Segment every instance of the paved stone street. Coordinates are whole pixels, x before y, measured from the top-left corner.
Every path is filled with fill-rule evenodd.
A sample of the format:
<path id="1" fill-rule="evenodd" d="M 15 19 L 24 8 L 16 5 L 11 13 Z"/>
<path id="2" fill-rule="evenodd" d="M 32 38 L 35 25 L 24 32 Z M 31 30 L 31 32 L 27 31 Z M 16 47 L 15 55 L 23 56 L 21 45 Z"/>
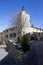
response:
<path id="1" fill-rule="evenodd" d="M 29 54 L 28 52 L 27 57 L 24 58 L 24 62 L 23 60 L 22 63 L 17 62 L 6 52 L 4 48 L 0 48 L 0 65 L 43 65 L 43 42 L 35 42 L 31 44 L 31 48 Z"/>
<path id="2" fill-rule="evenodd" d="M 0 48 L 0 65 L 17 65 L 18 63 L 14 60 L 13 59 L 11 56 L 11 55 L 8 54 L 8 52 L 6 52 L 4 48 Z"/>
<path id="3" fill-rule="evenodd" d="M 9 54 L 4 50 L 6 49 L 0 48 L 0 61 L 5 57 Z"/>

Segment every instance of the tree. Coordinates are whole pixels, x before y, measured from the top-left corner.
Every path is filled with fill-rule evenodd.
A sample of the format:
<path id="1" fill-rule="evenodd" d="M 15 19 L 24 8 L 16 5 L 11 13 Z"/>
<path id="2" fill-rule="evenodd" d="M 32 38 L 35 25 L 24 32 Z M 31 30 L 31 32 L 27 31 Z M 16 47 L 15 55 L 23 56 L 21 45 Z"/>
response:
<path id="1" fill-rule="evenodd" d="M 16 29 L 17 29 L 18 35 L 20 34 L 20 38 L 22 36 L 22 30 L 25 25 L 26 22 L 25 22 L 26 20 L 25 18 L 24 19 L 22 19 L 22 15 L 21 12 L 15 15 L 15 16 L 12 16 L 12 18 L 10 22 L 11 22 L 11 26 L 16 26 Z M 25 19 L 25 20 L 24 19 Z"/>
<path id="2" fill-rule="evenodd" d="M 29 39 L 27 36 L 28 35 L 24 35 L 21 39 L 20 41 L 21 43 L 21 47 L 24 53 L 26 53 L 29 49 L 30 48 Z"/>
<path id="3" fill-rule="evenodd" d="M 17 15 L 12 17 L 12 21 L 11 22 L 12 22 L 12 26 L 16 26 L 17 34 L 21 38 L 25 34 L 29 33 L 26 31 L 26 29 L 30 28 L 31 25 L 30 25 L 30 15 L 27 15 L 24 9 L 21 10 Z M 25 31 L 24 30 L 25 30 Z"/>
<path id="4" fill-rule="evenodd" d="M 16 26 L 17 22 L 17 14 L 15 15 L 13 15 L 10 20 L 10 25 L 11 27 L 14 26 L 12 27 Z"/>

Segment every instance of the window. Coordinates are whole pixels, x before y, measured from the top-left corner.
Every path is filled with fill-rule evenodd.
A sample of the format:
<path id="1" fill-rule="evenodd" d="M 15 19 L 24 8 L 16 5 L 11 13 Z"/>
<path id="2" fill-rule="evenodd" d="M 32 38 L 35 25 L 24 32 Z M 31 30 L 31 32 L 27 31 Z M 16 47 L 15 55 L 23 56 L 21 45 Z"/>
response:
<path id="1" fill-rule="evenodd" d="M 16 37 L 16 33 L 13 33 L 13 37 Z"/>
<path id="2" fill-rule="evenodd" d="M 40 32 L 39 35 L 40 37 Z"/>
<path id="3" fill-rule="evenodd" d="M 14 31 L 14 29 L 11 29 L 11 31 Z"/>
<path id="4" fill-rule="evenodd" d="M 37 30 L 38 32 L 38 29 Z"/>
<path id="5" fill-rule="evenodd" d="M 10 33 L 10 37 L 16 37 L 16 33 Z"/>
<path id="6" fill-rule="evenodd" d="M 8 35 L 6 35 L 6 38 L 8 38 Z"/>
<path id="7" fill-rule="evenodd" d="M 8 30 L 5 31 L 8 32 Z"/>
<path id="8" fill-rule="evenodd" d="M 10 37 L 12 37 L 12 33 L 11 32 Z"/>

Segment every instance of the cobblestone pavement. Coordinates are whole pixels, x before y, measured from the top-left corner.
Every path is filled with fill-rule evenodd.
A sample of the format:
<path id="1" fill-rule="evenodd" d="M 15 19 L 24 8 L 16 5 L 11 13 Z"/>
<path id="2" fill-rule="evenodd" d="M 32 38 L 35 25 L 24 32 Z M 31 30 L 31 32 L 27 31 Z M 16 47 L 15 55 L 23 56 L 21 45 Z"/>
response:
<path id="1" fill-rule="evenodd" d="M 20 65 L 20 63 L 18 63 L 9 55 L 7 55 L 1 62 L 0 60 L 0 65 Z"/>
<path id="2" fill-rule="evenodd" d="M 7 53 L 4 48 L 0 48 L 0 61 L 5 57 L 8 55 L 8 51 Z"/>
<path id="3" fill-rule="evenodd" d="M 0 48 L 0 65 L 18 65 L 19 63 L 14 60 L 11 56 L 11 55 L 7 53 L 9 52 L 6 52 L 4 48 Z"/>
<path id="4" fill-rule="evenodd" d="M 29 52 L 25 58 L 24 57 L 24 61 L 22 61 L 22 63 L 17 62 L 4 50 L 6 49 L 0 49 L 0 65 L 43 65 L 43 42 L 35 42 L 31 44 L 31 48 Z"/>

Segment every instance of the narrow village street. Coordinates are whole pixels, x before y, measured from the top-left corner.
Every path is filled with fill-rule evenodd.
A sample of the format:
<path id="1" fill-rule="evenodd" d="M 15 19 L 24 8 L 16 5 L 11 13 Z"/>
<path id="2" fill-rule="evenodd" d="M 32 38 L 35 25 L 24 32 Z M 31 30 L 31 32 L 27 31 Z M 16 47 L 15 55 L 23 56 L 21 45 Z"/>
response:
<path id="1" fill-rule="evenodd" d="M 24 65 L 29 65 L 30 64 L 30 65 L 34 65 L 35 62 L 37 62 L 38 65 L 40 65 L 40 64 L 43 65 L 43 42 L 35 42 L 31 44 L 31 50 L 30 50 L 30 53 L 27 55 L 27 57 L 24 59 L 24 62 L 21 63 L 15 61 L 11 56 L 10 54 L 8 54 L 8 52 L 6 52 L 4 48 L 0 48 L 0 65 L 22 65 L 22 63 L 24 63 Z M 33 60 L 35 60 L 33 61 Z M 26 64 L 27 63 L 27 64 Z M 31 63 L 31 64 L 30 63 Z M 41 63 L 42 63 L 42 64 Z"/>
<path id="2" fill-rule="evenodd" d="M 4 48 L 0 48 L 0 65 L 17 65 L 18 64 L 11 56 Z"/>

